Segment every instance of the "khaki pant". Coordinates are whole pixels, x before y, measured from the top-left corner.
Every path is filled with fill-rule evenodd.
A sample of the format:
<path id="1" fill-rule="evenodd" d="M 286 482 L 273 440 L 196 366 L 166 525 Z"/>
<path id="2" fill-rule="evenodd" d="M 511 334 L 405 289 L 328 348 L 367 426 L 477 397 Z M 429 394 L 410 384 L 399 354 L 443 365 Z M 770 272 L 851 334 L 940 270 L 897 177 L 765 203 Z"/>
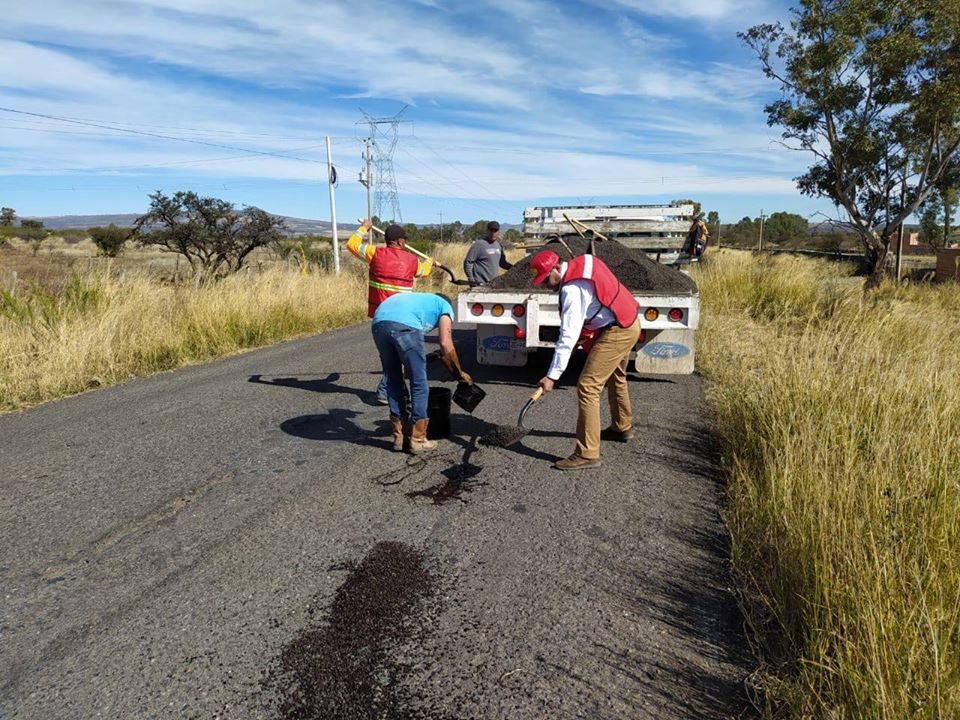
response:
<path id="1" fill-rule="evenodd" d="M 638 319 L 629 329 L 614 325 L 604 330 L 589 352 L 586 363 L 578 381 L 578 394 L 579 410 L 577 432 L 576 454 L 586 459 L 597 459 L 600 455 L 600 393 L 607 386 L 611 411 L 612 429 L 619 431 L 628 431 L 632 426 L 632 410 L 628 390 L 626 372 L 630 353 L 638 341 L 640 331 Z"/>

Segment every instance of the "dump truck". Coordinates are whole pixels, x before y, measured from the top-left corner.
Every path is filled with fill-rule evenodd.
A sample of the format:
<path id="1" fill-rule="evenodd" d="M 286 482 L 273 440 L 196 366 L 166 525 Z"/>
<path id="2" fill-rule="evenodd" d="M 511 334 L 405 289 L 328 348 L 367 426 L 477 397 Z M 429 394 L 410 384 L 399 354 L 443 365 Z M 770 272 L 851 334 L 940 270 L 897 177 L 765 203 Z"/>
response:
<path id="1" fill-rule="evenodd" d="M 563 206 L 527 208 L 524 213 L 522 244 L 528 255 L 515 268 L 488 285 L 462 292 L 458 297 L 457 318 L 459 327 L 476 327 L 476 357 L 480 364 L 524 367 L 532 354 L 554 348 L 560 329 L 559 295 L 545 286 L 532 286 L 527 266 L 530 256 L 548 245 L 564 259 L 593 250 L 632 292 L 640 308 L 641 336 L 630 361 L 635 372 L 646 374 L 691 374 L 694 369 L 694 334 L 699 322 L 699 289 L 682 268 L 689 259 L 685 252 L 686 235 L 693 215 L 693 205 L 609 205 L 601 206 Z M 567 218 L 575 219 L 587 231 L 576 232 Z M 592 230 L 596 230 L 609 240 L 595 240 L 591 246 Z"/>

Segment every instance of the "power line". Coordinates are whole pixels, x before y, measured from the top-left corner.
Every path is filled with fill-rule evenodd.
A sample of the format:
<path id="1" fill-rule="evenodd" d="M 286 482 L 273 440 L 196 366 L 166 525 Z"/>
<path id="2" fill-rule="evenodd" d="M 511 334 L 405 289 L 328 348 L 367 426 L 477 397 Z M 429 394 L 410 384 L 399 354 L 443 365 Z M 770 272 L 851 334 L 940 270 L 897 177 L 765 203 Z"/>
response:
<path id="1" fill-rule="evenodd" d="M 422 145 L 442 161 L 458 172 L 469 181 L 473 183 L 496 198 L 504 201 L 508 200 L 474 178 L 470 177 L 467 173 L 444 157 L 424 141 L 420 138 L 414 135 L 414 139 L 418 141 Z"/>
<path id="2" fill-rule="evenodd" d="M 274 152 L 257 150 L 230 145 L 157 133 L 142 131 L 58 116 L 29 112 L 0 106 L 0 112 L 4 112 L 27 116 L 46 118 L 72 124 L 110 130 L 135 135 L 188 143 L 224 149 L 256 155 L 267 156 L 325 165 L 325 161 L 303 158 Z"/>
<path id="3" fill-rule="evenodd" d="M 162 168 L 176 166 L 199 164 L 210 164 L 236 161 L 253 160 L 257 157 L 249 154 L 166 162 L 162 163 L 120 165 L 88 168 L 69 167 L 53 168 L 43 167 L 38 170 L 47 173 L 55 173 L 74 172 L 86 175 L 97 175 L 129 170 L 141 170 Z M 322 144 L 293 148 L 290 152 L 296 152 L 324 147 Z"/>
<path id="4" fill-rule="evenodd" d="M 99 124 L 109 124 L 115 126 L 122 126 L 152 128 L 164 130 L 192 132 L 207 135 L 219 135 L 240 138 L 245 137 L 284 140 L 310 141 L 315 138 L 310 137 L 264 133 L 259 133 L 244 131 L 188 127 L 148 123 L 141 123 L 126 121 L 102 120 L 97 119 L 70 117 L 66 121 L 85 122 Z M 353 139 L 353 136 L 337 136 L 330 139 L 345 140 Z M 42 121 L 32 121 L 42 125 Z M 50 117 L 56 117 L 58 121 L 62 121 L 56 116 Z"/>
<path id="5" fill-rule="evenodd" d="M 452 195 L 448 197 L 456 197 L 461 200 L 466 199 L 465 195 L 475 198 L 486 205 L 489 212 L 490 205 L 497 205 L 501 213 L 506 206 L 497 200 L 488 198 L 464 188 L 462 181 L 455 180 L 441 173 L 418 156 L 413 153 L 409 148 L 404 147 L 402 151 L 425 168 L 430 172 L 435 174 L 440 178 L 449 184 L 459 188 L 465 194 L 460 196 Z M 510 207 L 509 212 L 513 212 L 514 208 Z M 504 198 L 502 202 L 511 202 Z"/>

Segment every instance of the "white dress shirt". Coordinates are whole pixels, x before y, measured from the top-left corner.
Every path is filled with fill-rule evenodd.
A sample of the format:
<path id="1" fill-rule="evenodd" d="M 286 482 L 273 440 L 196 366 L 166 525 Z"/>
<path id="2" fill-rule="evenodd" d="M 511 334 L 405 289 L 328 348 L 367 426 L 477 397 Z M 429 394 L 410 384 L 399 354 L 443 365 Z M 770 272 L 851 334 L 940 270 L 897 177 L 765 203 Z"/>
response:
<path id="1" fill-rule="evenodd" d="M 598 302 L 592 281 L 585 279 L 579 279 L 564 284 L 559 292 L 561 322 L 560 335 L 555 347 L 555 352 L 547 376 L 555 381 L 559 379 L 566 368 L 584 327 L 590 330 L 596 330 L 607 327 L 616 321 L 614 314 Z M 561 282 L 567 271 L 567 263 L 563 263 L 560 268 Z"/>

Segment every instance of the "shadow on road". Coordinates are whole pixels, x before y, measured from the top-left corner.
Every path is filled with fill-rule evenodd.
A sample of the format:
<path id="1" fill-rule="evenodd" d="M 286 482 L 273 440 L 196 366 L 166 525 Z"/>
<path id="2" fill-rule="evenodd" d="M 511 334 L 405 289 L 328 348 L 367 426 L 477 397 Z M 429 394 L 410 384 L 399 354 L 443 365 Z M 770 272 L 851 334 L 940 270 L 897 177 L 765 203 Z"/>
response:
<path id="1" fill-rule="evenodd" d="M 348 374 L 379 374 L 366 372 L 346 373 L 332 372 L 323 377 L 315 377 L 308 379 L 308 374 L 301 377 L 275 377 L 256 374 L 250 376 L 247 381 L 251 383 L 294 388 L 324 394 L 346 394 L 356 396 L 366 404 L 372 406 L 379 406 L 375 391 L 369 391 L 345 385 L 338 384 L 342 376 Z"/>
<path id="2" fill-rule="evenodd" d="M 377 427 L 372 433 L 360 427 L 352 420 L 360 415 L 356 411 L 345 409 L 335 409 L 325 414 L 302 415 L 285 421 L 280 425 L 281 430 L 287 434 L 309 440 L 350 442 L 359 445 L 380 448 L 386 450 L 392 450 L 392 440 L 387 439 L 391 432 L 389 420 L 385 418 L 377 423 Z"/>

